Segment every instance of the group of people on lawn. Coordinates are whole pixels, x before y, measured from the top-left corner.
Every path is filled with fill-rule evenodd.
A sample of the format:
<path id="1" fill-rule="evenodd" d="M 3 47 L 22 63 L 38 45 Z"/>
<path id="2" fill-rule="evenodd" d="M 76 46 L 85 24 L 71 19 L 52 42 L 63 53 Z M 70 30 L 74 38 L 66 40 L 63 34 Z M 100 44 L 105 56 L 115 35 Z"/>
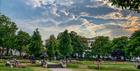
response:
<path id="1" fill-rule="evenodd" d="M 6 60 L 5 65 L 6 66 L 13 68 L 14 67 L 20 68 L 24 68 L 25 66 L 20 63 L 20 61 L 18 61 L 14 56 L 14 58 Z M 40 61 L 40 65 L 43 67 L 47 67 L 47 63 L 45 59 L 46 58 L 42 58 Z M 34 55 L 33 55 L 29 57 L 30 63 L 35 64 L 36 60 Z"/>
<path id="2" fill-rule="evenodd" d="M 13 68 L 14 67 L 19 68 L 23 68 L 27 66 L 21 64 L 19 60 L 16 59 L 16 57 L 14 57 L 11 59 L 6 60 L 5 65 L 5 66 Z M 45 59 L 45 56 L 41 56 L 40 58 L 42 59 L 39 61 L 41 67 L 42 67 L 46 68 L 48 65 Z M 31 64 L 35 64 L 36 63 L 36 59 L 34 55 L 30 56 L 29 55 L 29 60 Z M 62 60 L 60 60 L 60 65 L 63 67 L 65 67 L 65 62 Z"/>
<path id="3" fill-rule="evenodd" d="M 10 66 L 11 68 L 16 67 L 21 67 L 20 62 L 18 60 L 14 59 L 15 60 L 10 60 L 8 59 L 5 64 L 6 66 Z"/>

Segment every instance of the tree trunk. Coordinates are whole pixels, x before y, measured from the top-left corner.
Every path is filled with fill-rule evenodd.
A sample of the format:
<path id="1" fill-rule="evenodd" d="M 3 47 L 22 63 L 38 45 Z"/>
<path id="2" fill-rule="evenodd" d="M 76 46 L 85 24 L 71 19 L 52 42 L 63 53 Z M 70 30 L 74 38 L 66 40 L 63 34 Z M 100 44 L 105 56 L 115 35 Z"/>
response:
<path id="1" fill-rule="evenodd" d="M 65 55 L 64 59 L 67 65 L 67 57 Z"/>
<path id="2" fill-rule="evenodd" d="M 9 53 L 9 48 L 6 48 L 6 54 L 8 57 Z"/>
<path id="3" fill-rule="evenodd" d="M 2 57 L 2 47 L 0 50 L 0 60 Z"/>
<path id="4" fill-rule="evenodd" d="M 67 58 L 66 56 L 66 65 L 68 63 Z"/>
<path id="5" fill-rule="evenodd" d="M 97 62 L 97 69 L 100 69 L 100 61 L 101 63 L 100 55 L 98 55 Z"/>
<path id="6" fill-rule="evenodd" d="M 10 49 L 10 55 L 14 55 L 12 53 L 12 49 Z"/>
<path id="7" fill-rule="evenodd" d="M 49 61 L 51 62 L 52 61 L 52 57 L 49 57 Z"/>
<path id="8" fill-rule="evenodd" d="M 19 54 L 20 52 L 20 58 L 22 55 L 22 51 L 20 49 Z"/>
<path id="9" fill-rule="evenodd" d="M 4 53 L 5 49 L 3 48 L 2 52 L 2 56 L 4 56 Z"/>

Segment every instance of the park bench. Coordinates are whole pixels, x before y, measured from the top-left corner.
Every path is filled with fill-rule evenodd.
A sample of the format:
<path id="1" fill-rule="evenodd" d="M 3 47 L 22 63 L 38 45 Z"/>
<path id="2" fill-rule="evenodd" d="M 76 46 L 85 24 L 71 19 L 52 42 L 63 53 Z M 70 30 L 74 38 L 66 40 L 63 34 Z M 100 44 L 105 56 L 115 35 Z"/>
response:
<path id="1" fill-rule="evenodd" d="M 50 68 L 63 68 L 66 67 L 62 64 L 47 64 L 47 67 Z"/>
<path id="2" fill-rule="evenodd" d="M 60 63 L 47 63 L 47 68 L 65 68 L 66 66 L 65 62 L 64 61 L 60 61 Z"/>

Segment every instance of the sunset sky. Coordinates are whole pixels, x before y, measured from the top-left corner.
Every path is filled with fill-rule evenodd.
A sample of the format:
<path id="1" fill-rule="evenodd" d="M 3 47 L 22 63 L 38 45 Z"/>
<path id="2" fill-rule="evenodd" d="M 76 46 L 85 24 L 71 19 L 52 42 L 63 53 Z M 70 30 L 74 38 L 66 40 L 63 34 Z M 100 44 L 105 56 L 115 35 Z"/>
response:
<path id="1" fill-rule="evenodd" d="M 70 31 L 74 31 L 78 33 L 78 34 L 89 38 L 97 36 L 108 36 L 112 38 L 114 37 L 125 36 L 130 36 L 132 33 L 140 28 L 140 14 L 131 12 L 127 10 L 122 10 L 113 6 L 109 5 L 111 4 L 102 0 L 0 0 L 0 12 L 5 15 L 11 18 L 12 21 L 16 22 L 18 28 L 31 34 L 37 27 L 39 30 L 43 40 L 47 39 L 51 34 L 55 34 L 56 35 L 61 32 L 67 29 Z"/>

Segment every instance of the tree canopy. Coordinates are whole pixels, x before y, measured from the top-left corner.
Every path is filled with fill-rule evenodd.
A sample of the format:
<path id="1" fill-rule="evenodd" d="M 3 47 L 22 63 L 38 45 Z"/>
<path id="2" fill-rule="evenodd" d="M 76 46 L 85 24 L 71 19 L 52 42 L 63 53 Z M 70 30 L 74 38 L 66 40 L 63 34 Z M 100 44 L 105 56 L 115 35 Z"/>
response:
<path id="1" fill-rule="evenodd" d="M 137 50 L 140 46 L 140 31 L 138 30 L 139 31 L 135 31 L 130 38 L 130 39 L 127 46 L 128 46 L 129 57 L 130 55 L 131 57 L 134 56 L 138 56 L 134 53 L 138 51 Z"/>
<path id="2" fill-rule="evenodd" d="M 115 57 L 119 57 L 124 56 L 124 58 L 127 54 L 127 50 L 128 50 L 127 46 L 128 42 L 128 37 L 122 36 L 123 37 L 114 38 L 112 41 L 112 56 Z"/>
<path id="3" fill-rule="evenodd" d="M 54 59 L 55 55 L 56 57 L 58 53 L 59 54 L 58 46 L 58 42 L 54 35 L 50 35 L 50 39 L 49 37 L 48 42 L 46 45 L 47 49 L 47 53 L 48 55 L 50 60 L 53 59 Z"/>
<path id="4" fill-rule="evenodd" d="M 108 37 L 102 36 L 97 36 L 99 37 L 95 37 L 95 41 L 91 44 L 92 46 L 92 52 L 94 55 L 98 55 L 100 57 L 101 56 L 108 55 L 108 54 L 110 51 L 110 41 Z"/>
<path id="5" fill-rule="evenodd" d="M 20 50 L 20 55 L 21 57 L 21 52 L 25 51 L 26 53 L 28 51 L 28 47 L 30 43 L 30 35 L 27 33 L 21 30 L 19 31 L 18 32 L 18 33 L 16 37 L 16 41 L 15 41 L 17 45 L 16 48 L 19 52 Z"/>
<path id="6" fill-rule="evenodd" d="M 86 46 L 82 40 L 83 38 L 81 36 L 77 35 L 77 33 L 73 31 L 70 32 L 70 38 L 71 36 L 72 44 L 71 42 L 73 49 L 73 55 L 76 57 L 80 57 L 81 58 L 84 52 L 84 50 L 86 47 Z"/>
<path id="7" fill-rule="evenodd" d="M 41 36 L 38 30 L 39 29 L 36 29 L 31 37 L 29 48 L 30 55 L 31 54 L 35 54 L 33 55 L 38 56 L 43 52 L 41 52 L 43 48 L 43 46 Z"/>
<path id="8" fill-rule="evenodd" d="M 121 7 L 123 9 L 128 9 L 134 11 L 140 12 L 140 0 L 108 0 L 113 3 L 111 4 L 114 5 L 118 7 Z"/>
<path id="9" fill-rule="evenodd" d="M 0 46 L 7 49 L 7 55 L 9 53 L 9 49 L 14 47 L 15 46 L 14 41 L 15 41 L 15 37 L 16 33 L 15 35 L 17 29 L 18 29 L 16 25 L 13 21 L 9 20 L 11 19 L 6 16 L 1 14 L 0 15 Z"/>
<path id="10" fill-rule="evenodd" d="M 61 33 L 61 36 L 60 34 L 58 41 L 59 39 L 59 49 L 62 56 L 66 58 L 67 57 L 68 57 L 72 54 L 73 50 L 71 43 L 72 43 L 70 36 L 67 29 L 66 31 L 65 29 L 65 31 Z"/>

